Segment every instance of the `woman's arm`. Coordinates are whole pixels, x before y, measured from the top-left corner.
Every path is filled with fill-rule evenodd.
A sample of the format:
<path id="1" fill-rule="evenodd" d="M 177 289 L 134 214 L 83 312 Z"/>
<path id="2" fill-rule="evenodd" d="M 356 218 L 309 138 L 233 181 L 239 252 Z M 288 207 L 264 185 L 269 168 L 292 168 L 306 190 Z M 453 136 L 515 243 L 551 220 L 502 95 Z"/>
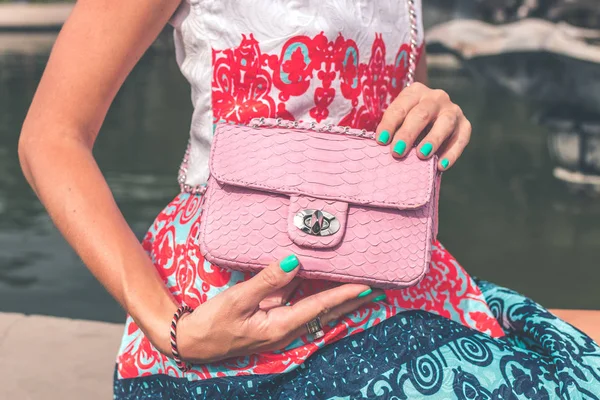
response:
<path id="1" fill-rule="evenodd" d="M 26 178 L 61 232 L 95 276 L 133 317 L 143 331 L 160 351 L 168 352 L 168 327 L 176 306 L 146 253 L 124 219 L 92 154 L 92 148 L 108 109 L 119 88 L 135 64 L 161 31 L 179 4 L 179 0 L 79 0 L 58 38 L 22 128 L 19 144 L 19 158 Z"/>
<path id="2" fill-rule="evenodd" d="M 19 156 L 25 176 L 46 208 L 58 228 L 95 276 L 129 313 L 157 349 L 164 354 L 169 354 L 169 324 L 177 306 L 157 273 L 153 264 L 122 216 L 92 154 L 92 148 L 109 106 L 126 76 L 172 15 L 180 0 L 79 0 L 57 41 L 23 126 L 19 147 Z M 383 292 L 358 284 L 345 284 L 307 297 L 291 306 L 269 307 L 268 311 L 259 307 L 263 300 L 286 289 L 297 273 L 300 262 L 295 256 L 290 256 L 278 263 L 273 263 L 249 280 L 235 285 L 200 305 L 195 311 L 179 321 L 177 332 L 179 352 L 187 361 L 204 362 L 283 348 L 300 336 L 307 333 L 305 324 L 318 316 L 327 324 L 371 301 Z"/>

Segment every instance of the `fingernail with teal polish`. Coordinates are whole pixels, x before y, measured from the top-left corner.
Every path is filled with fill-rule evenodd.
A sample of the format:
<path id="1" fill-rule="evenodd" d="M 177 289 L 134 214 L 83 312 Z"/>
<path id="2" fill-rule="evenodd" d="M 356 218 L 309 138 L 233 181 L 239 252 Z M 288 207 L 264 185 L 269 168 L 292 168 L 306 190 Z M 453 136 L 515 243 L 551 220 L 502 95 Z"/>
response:
<path id="1" fill-rule="evenodd" d="M 420 151 L 423 156 L 428 157 L 431 152 L 433 148 L 433 145 L 430 143 L 426 143 L 421 147 Z"/>
<path id="2" fill-rule="evenodd" d="M 444 170 L 449 166 L 449 160 L 447 158 L 444 158 L 443 160 L 442 158 L 441 165 Z"/>
<path id="3" fill-rule="evenodd" d="M 379 296 L 378 296 L 373 299 L 373 301 L 377 302 L 378 301 L 382 301 L 386 299 L 388 297 L 384 294 L 383 294 Z"/>
<path id="4" fill-rule="evenodd" d="M 406 148 L 406 144 L 403 140 L 399 140 L 394 146 L 393 151 L 399 155 L 402 155 L 404 152 Z"/>
<path id="5" fill-rule="evenodd" d="M 293 270 L 299 265 L 299 261 L 297 257 L 296 256 L 292 254 L 280 261 L 280 267 L 283 271 L 287 273 Z"/>
<path id="6" fill-rule="evenodd" d="M 379 143 L 386 144 L 389 142 L 390 136 L 389 131 L 387 130 L 383 130 L 379 135 L 378 139 L 377 139 Z"/>
<path id="7" fill-rule="evenodd" d="M 366 290 L 361 293 L 356 297 L 361 298 L 362 298 L 369 295 L 371 292 L 372 294 L 372 289 L 370 288 Z"/>

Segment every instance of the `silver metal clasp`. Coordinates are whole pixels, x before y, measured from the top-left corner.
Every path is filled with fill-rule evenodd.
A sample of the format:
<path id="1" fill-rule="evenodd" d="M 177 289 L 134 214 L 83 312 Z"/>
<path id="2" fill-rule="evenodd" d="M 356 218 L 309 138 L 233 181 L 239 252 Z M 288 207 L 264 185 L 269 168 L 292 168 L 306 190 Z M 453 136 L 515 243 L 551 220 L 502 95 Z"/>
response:
<path id="1" fill-rule="evenodd" d="M 294 225 L 307 234 L 315 236 L 329 236 L 334 234 L 340 230 L 340 221 L 333 215 L 325 211 L 310 209 L 306 209 L 297 213 L 294 218 Z"/>

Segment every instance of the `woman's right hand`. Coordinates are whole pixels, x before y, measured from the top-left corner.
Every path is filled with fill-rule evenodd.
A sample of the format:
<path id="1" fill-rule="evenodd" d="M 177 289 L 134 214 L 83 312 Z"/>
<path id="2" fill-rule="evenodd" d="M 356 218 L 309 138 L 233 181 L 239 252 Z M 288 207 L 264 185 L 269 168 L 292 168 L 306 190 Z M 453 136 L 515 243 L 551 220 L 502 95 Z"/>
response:
<path id="1" fill-rule="evenodd" d="M 217 295 L 201 305 L 192 313 L 182 317 L 177 326 L 177 342 L 179 352 L 183 360 L 194 363 L 205 363 L 233 357 L 281 349 L 285 347 L 295 339 L 307 333 L 305 323 L 319 316 L 323 325 L 339 318 L 384 293 L 380 290 L 371 291 L 368 286 L 360 284 L 344 284 L 304 298 L 289 307 L 285 305 L 264 310 L 259 307 L 259 303 L 265 298 L 289 284 L 297 273 L 299 262 L 294 254 L 279 262 L 273 263 L 249 280 L 238 284 Z"/>

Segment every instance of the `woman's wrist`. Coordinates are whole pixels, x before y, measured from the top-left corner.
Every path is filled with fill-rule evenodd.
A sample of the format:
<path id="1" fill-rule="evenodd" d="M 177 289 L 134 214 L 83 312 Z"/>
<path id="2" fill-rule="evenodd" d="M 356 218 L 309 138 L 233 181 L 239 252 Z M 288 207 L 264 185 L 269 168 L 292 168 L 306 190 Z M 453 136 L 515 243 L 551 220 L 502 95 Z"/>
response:
<path id="1" fill-rule="evenodd" d="M 123 306 L 154 347 L 164 355 L 170 356 L 170 341 L 169 336 L 170 324 L 174 314 L 179 306 L 178 302 L 174 299 L 145 250 L 140 245 L 137 252 L 129 252 L 122 260 L 121 289 Z"/>
<path id="2" fill-rule="evenodd" d="M 134 290 L 125 290 L 126 309 L 146 337 L 158 351 L 167 356 L 171 355 L 170 346 L 170 325 L 174 315 L 179 306 L 161 282 L 162 287 L 151 295 L 143 296 L 135 296 L 138 292 Z"/>
<path id="3" fill-rule="evenodd" d="M 188 362 L 183 360 L 179 352 L 177 341 L 178 325 L 180 320 L 193 312 L 192 308 L 185 305 L 181 305 L 177 310 L 173 318 L 171 323 L 170 334 L 170 341 L 172 357 L 176 364 L 179 369 L 183 372 L 187 372 L 191 366 Z"/>
<path id="4" fill-rule="evenodd" d="M 143 319 L 146 321 L 142 324 L 146 325 L 146 329 L 141 328 L 145 333 L 147 337 L 156 349 L 164 355 L 171 357 L 170 334 L 170 328 L 173 317 L 179 306 L 174 302 L 170 302 L 159 309 L 154 310 L 153 315 L 147 314 Z"/>
<path id="5" fill-rule="evenodd" d="M 221 358 L 210 357 L 209 354 L 210 347 L 208 337 L 210 333 L 205 323 L 199 326 L 196 319 L 190 312 L 181 317 L 177 325 L 176 334 L 176 340 L 178 352 L 180 357 L 184 362 L 201 364 L 211 361 L 216 361 Z"/>
<path id="6" fill-rule="evenodd" d="M 203 319 L 199 321 L 199 314 L 187 313 L 182 316 L 177 323 L 176 332 L 176 342 L 179 355 L 182 361 L 195 364 L 202 364 L 219 361 L 230 357 L 231 355 L 227 352 L 229 348 L 227 345 L 228 341 L 223 335 L 223 331 L 213 330 L 210 324 Z"/>
<path id="7" fill-rule="evenodd" d="M 176 327 L 175 338 L 177 350 L 182 361 L 189 363 L 196 361 L 193 355 L 193 344 L 194 340 L 192 338 L 191 332 L 194 332 L 193 323 L 192 319 L 190 318 L 191 314 L 189 313 L 185 313 L 180 317 Z"/>

